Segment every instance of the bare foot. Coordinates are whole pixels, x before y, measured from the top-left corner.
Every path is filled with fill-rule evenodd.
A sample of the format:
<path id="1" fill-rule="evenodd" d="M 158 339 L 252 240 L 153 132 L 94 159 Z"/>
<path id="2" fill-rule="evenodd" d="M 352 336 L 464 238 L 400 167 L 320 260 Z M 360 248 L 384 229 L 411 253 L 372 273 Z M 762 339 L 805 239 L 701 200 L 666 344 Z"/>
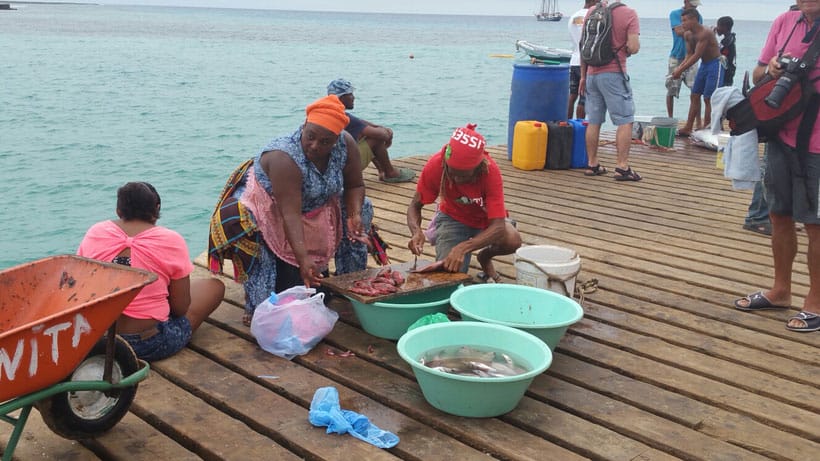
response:
<path id="1" fill-rule="evenodd" d="M 389 183 L 393 183 L 408 182 L 415 178 L 415 172 L 408 168 L 395 168 L 389 173 L 385 173 L 379 172 L 379 177 L 381 181 Z"/>

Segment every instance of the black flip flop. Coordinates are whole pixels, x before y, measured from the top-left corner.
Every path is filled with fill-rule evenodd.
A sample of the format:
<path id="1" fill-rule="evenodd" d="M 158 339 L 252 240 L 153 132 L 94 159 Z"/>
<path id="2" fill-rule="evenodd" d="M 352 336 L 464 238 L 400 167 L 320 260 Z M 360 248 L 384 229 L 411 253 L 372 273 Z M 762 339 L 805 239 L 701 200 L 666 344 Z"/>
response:
<path id="1" fill-rule="evenodd" d="M 748 223 L 743 225 L 743 229 L 746 230 L 757 233 L 762 235 L 771 236 L 772 231 L 770 222 L 765 222 L 758 224 L 752 224 Z"/>
<path id="2" fill-rule="evenodd" d="M 734 301 L 734 307 L 739 310 L 746 311 L 756 311 L 774 309 L 778 309 L 782 310 L 791 308 L 789 306 L 782 306 L 773 304 L 769 299 L 764 296 L 762 290 Z M 738 303 L 745 299 L 748 303 L 744 306 Z"/>

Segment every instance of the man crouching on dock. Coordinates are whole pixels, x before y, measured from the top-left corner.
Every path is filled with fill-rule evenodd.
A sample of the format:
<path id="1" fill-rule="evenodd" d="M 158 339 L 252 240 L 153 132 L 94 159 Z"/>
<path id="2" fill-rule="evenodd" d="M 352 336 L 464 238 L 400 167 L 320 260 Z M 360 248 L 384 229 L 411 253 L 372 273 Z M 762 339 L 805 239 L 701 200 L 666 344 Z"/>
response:
<path id="1" fill-rule="evenodd" d="M 432 222 L 434 238 L 429 239 L 436 248 L 436 261 L 443 261 L 444 268 L 451 272 L 468 272 L 471 253 L 480 249 L 477 258 L 482 270 L 477 276 L 484 281 L 492 283 L 500 281 L 500 276 L 494 268 L 492 260 L 495 256 L 513 254 L 521 245 L 521 237 L 512 222 L 507 222 L 507 213 L 505 209 L 502 176 L 497 164 L 485 153 L 485 137 L 474 131 L 475 125 L 470 124 L 455 130 L 448 143 L 428 160 L 421 173 L 415 194 L 407 210 L 407 224 L 412 236 L 407 246 L 414 255 L 421 255 L 426 236 L 421 227 L 421 211 L 424 205 L 433 203 L 439 198 L 439 208 Z"/>

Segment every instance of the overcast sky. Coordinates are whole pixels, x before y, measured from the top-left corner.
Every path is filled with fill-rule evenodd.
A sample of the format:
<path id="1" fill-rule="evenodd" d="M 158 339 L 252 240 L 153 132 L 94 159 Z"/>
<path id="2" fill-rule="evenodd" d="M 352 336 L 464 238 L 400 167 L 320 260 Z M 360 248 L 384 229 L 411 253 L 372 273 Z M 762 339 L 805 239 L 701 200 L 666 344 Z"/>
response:
<path id="1" fill-rule="evenodd" d="M 422 13 L 441 14 L 470 14 L 524 16 L 532 14 L 540 3 L 540 0 L 411 0 L 407 1 L 385 0 L 178 0 L 97 0 L 98 3 L 114 4 L 217 7 L 232 8 L 343 11 L 356 12 Z M 703 4 L 699 9 L 706 18 L 715 18 L 726 15 L 739 19 L 754 20 L 771 20 L 778 14 L 786 10 L 794 1 L 790 0 L 703 0 Z M 666 17 L 670 10 L 682 5 L 683 0 L 625 0 L 624 3 L 636 9 L 640 17 Z M 558 7 L 565 15 L 573 13 L 583 5 L 583 0 L 557 0 Z"/>

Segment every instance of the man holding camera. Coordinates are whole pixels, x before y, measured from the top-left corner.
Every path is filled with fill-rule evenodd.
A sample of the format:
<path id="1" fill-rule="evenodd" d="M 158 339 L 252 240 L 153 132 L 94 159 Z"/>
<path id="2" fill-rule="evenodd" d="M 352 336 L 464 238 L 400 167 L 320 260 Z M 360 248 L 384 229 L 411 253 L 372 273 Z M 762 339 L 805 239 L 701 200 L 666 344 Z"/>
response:
<path id="1" fill-rule="evenodd" d="M 815 94 L 802 114 L 783 125 L 776 136 L 770 137 L 767 147 L 768 151 L 764 182 L 769 203 L 772 228 L 772 249 L 774 264 L 774 281 L 770 290 L 756 293 L 735 301 L 735 308 L 746 311 L 754 311 L 766 309 L 789 309 L 791 301 L 791 273 L 798 246 L 794 222 L 804 222 L 809 241 L 807 256 L 810 286 L 800 313 L 789 319 L 785 328 L 793 331 L 807 332 L 820 330 L 820 211 L 817 206 L 820 199 L 820 130 L 814 127 L 820 105 L 820 98 Z M 788 64 L 803 57 L 820 32 L 820 0 L 798 0 L 798 10 L 786 12 L 775 19 L 753 74 L 753 79 L 756 84 L 768 74 L 776 80 L 785 75 L 794 79 L 808 78 L 816 90 L 820 92 L 820 69 L 815 61 L 808 70 L 789 75 L 797 66 Z"/>

